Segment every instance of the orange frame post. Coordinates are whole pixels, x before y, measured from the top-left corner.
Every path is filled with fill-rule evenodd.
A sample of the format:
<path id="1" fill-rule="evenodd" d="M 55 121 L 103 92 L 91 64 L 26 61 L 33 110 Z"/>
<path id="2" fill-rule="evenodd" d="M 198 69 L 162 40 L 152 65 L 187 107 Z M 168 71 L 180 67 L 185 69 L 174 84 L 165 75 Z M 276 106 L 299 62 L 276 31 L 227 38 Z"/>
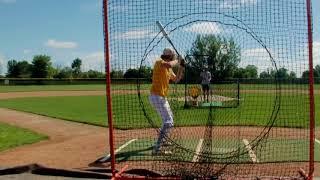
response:
<path id="1" fill-rule="evenodd" d="M 315 119 L 314 90 L 314 85 L 313 64 L 313 48 L 312 23 L 311 1 L 312 0 L 306 0 L 307 10 L 308 31 L 308 39 L 309 59 L 309 92 L 310 112 L 310 130 L 309 159 L 309 170 L 308 179 L 313 179 L 314 165 L 314 151 L 315 131 Z"/>
<path id="2" fill-rule="evenodd" d="M 109 42 L 108 21 L 108 11 L 107 0 L 103 0 L 103 11 L 104 39 L 104 43 L 105 63 L 106 83 L 106 92 L 107 106 L 109 133 L 110 156 L 111 160 L 111 165 L 112 177 L 114 178 L 116 177 L 115 164 L 114 140 L 113 125 L 112 105 L 111 90 L 111 86 L 110 67 L 110 63 Z"/>

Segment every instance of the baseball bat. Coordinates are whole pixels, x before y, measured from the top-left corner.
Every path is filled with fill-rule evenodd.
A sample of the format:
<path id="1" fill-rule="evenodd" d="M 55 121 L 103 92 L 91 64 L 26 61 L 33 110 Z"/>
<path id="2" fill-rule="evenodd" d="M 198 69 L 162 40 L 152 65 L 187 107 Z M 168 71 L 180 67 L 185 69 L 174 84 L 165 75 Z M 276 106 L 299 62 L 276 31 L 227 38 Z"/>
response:
<path id="1" fill-rule="evenodd" d="M 167 40 L 173 48 L 177 54 L 178 56 L 179 57 L 183 57 L 181 56 L 180 55 L 178 51 L 169 37 L 167 33 L 162 25 L 159 21 L 156 21 L 156 23 L 158 27 L 162 33 L 163 35 Z"/>
<path id="2" fill-rule="evenodd" d="M 159 21 L 156 21 L 156 23 L 158 27 L 164 36 L 171 45 L 175 51 L 178 56 L 179 57 L 181 58 L 182 57 L 178 51 L 169 37 L 167 33 L 162 25 Z M 182 77 L 182 75 L 184 71 L 184 69 L 179 68 L 178 73 L 179 80 L 175 82 L 177 83 Z M 183 66 L 180 62 L 180 65 L 184 67 L 184 63 Z"/>

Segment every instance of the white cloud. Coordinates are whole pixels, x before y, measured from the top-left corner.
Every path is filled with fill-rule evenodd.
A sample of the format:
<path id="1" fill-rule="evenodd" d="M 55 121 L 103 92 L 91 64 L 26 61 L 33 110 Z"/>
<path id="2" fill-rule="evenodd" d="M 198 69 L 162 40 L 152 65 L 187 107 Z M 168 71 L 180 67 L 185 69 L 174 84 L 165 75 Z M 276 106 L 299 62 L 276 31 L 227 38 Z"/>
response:
<path id="1" fill-rule="evenodd" d="M 0 0 L 0 3 L 8 4 L 12 3 L 16 3 L 16 0 Z"/>
<path id="2" fill-rule="evenodd" d="M 254 57 L 261 56 L 261 54 L 266 54 L 267 56 L 267 52 L 266 49 L 262 48 L 255 48 L 251 49 L 244 49 L 246 50 L 242 51 L 242 54 L 241 52 L 242 56 L 249 57 Z"/>
<path id="3" fill-rule="evenodd" d="M 319 40 L 317 41 L 313 41 L 313 64 L 314 66 L 319 65 L 320 65 L 320 42 Z M 304 52 L 306 56 L 305 56 L 306 58 L 309 52 L 309 47 L 307 43 L 305 44 L 304 45 Z M 304 61 L 308 61 L 310 59 L 304 59 Z"/>
<path id="4" fill-rule="evenodd" d="M 153 37 L 157 34 L 155 33 L 147 30 L 141 29 L 135 29 L 137 30 L 132 30 L 125 32 L 116 34 L 114 38 L 117 39 L 122 39 L 126 40 L 131 39 L 141 39 L 151 37 Z"/>
<path id="5" fill-rule="evenodd" d="M 6 58 L 4 57 L 5 56 L 0 53 L 0 75 L 3 75 L 5 73 L 6 65 Z"/>
<path id="6" fill-rule="evenodd" d="M 218 24 L 213 22 L 202 22 L 193 24 L 189 27 L 185 28 L 185 31 L 193 32 L 203 34 L 218 34 L 222 32 L 222 30 Z"/>
<path id="7" fill-rule="evenodd" d="M 104 52 L 100 51 L 99 52 L 95 52 L 87 55 L 83 58 L 89 61 L 96 61 L 98 59 L 99 60 L 103 60 L 104 58 Z"/>
<path id="8" fill-rule="evenodd" d="M 32 52 L 30 49 L 24 49 L 23 52 L 24 54 L 28 54 Z"/>
<path id="9" fill-rule="evenodd" d="M 238 2 L 235 2 L 231 0 L 227 0 L 219 6 L 221 7 L 219 8 L 225 8 L 229 9 L 233 8 L 236 9 L 234 8 L 239 8 L 243 6 L 253 5 L 257 3 L 259 1 L 257 0 L 238 0 Z"/>
<path id="10" fill-rule="evenodd" d="M 273 67 L 270 57 L 266 49 L 262 48 L 253 48 L 249 49 L 245 49 L 242 51 L 241 52 L 241 57 L 242 57 L 240 66 L 244 67 L 248 65 L 254 65 L 258 67 L 260 69 L 258 70 L 263 70 L 267 68 Z M 277 53 L 273 52 L 273 49 L 269 49 L 270 53 L 274 55 L 275 54 Z M 277 57 L 272 57 L 276 59 L 276 61 L 279 60 Z"/>
<path id="11" fill-rule="evenodd" d="M 314 62 L 313 61 L 314 66 L 319 65 L 320 65 L 320 41 L 315 41 L 313 44 L 313 60 Z"/>
<path id="12" fill-rule="evenodd" d="M 78 44 L 74 42 L 62 41 L 57 41 L 53 39 L 49 39 L 45 44 L 45 46 L 52 48 L 61 49 L 72 49 L 77 47 L 78 45 Z"/>
<path id="13" fill-rule="evenodd" d="M 99 52 L 94 52 L 83 56 L 79 58 L 82 59 L 83 67 L 84 71 L 85 69 L 86 71 L 91 69 L 99 71 L 104 71 L 104 52 L 102 51 L 97 51 Z"/>
<path id="14" fill-rule="evenodd" d="M 271 54 L 275 60 L 278 66 L 279 67 L 286 66 L 284 67 L 290 71 L 294 71 L 296 72 L 298 77 L 301 76 L 302 72 L 308 69 L 308 61 L 307 57 L 308 51 L 308 44 L 306 44 L 302 47 L 306 48 L 303 50 L 304 56 L 302 56 L 302 59 L 290 59 L 290 56 L 288 60 L 282 56 L 285 54 L 295 53 L 296 52 L 286 51 L 284 49 L 280 49 L 274 48 L 269 50 Z M 241 58 L 242 56 L 241 65 L 243 67 L 249 64 L 257 65 L 259 68 L 259 70 L 265 70 L 262 68 L 272 67 L 273 65 L 271 64 L 270 57 L 266 50 L 263 48 L 253 48 L 251 49 L 245 49 L 241 51 Z M 319 40 L 313 42 L 313 66 L 320 65 L 320 41 Z M 291 57 L 293 58 L 298 57 L 297 55 L 292 55 Z M 301 53 L 301 51 L 297 51 L 296 53 Z M 298 63 L 295 66 L 294 63 Z"/>

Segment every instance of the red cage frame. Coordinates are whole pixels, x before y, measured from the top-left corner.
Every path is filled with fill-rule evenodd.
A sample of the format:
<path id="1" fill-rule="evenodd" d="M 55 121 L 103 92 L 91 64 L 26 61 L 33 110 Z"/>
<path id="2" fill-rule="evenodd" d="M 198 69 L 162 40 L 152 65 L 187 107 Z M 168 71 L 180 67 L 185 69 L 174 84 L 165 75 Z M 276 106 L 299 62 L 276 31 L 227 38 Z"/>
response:
<path id="1" fill-rule="evenodd" d="M 113 125 L 112 105 L 111 90 L 111 82 L 110 71 L 111 73 L 110 64 L 109 39 L 108 24 L 108 0 L 103 0 L 103 18 L 104 40 L 105 65 L 106 79 L 106 92 L 107 106 L 106 106 L 108 122 L 109 132 L 110 160 L 111 158 L 111 170 L 113 179 L 132 179 L 127 177 L 121 177 L 121 172 L 116 174 L 115 163 L 114 138 Z M 313 46 L 312 23 L 312 17 L 311 4 L 311 0 L 306 0 L 307 17 L 308 29 L 308 42 L 309 64 L 309 105 L 310 110 L 309 112 L 310 122 L 309 156 L 309 172 L 307 175 L 306 173 L 307 179 L 313 179 L 314 167 L 314 160 L 315 126 L 315 115 L 314 92 L 314 87 L 313 64 Z M 140 179 L 145 179 L 145 177 L 134 177 Z M 178 177 L 173 179 L 179 179 Z"/>

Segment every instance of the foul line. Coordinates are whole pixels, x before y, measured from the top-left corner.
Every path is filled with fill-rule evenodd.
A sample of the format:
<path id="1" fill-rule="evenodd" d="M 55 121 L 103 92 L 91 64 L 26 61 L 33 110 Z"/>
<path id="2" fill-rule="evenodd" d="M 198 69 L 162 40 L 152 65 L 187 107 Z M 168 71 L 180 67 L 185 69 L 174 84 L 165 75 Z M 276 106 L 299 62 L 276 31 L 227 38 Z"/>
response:
<path id="1" fill-rule="evenodd" d="M 115 151 L 115 155 L 120 151 L 131 143 L 139 139 L 131 139 L 131 140 L 127 142 L 121 146 L 117 149 Z M 104 162 L 108 160 L 109 159 L 111 155 L 109 154 L 103 158 L 98 161 L 103 162 Z"/>
<path id="2" fill-rule="evenodd" d="M 201 152 L 201 149 L 204 139 L 200 139 L 198 145 L 197 145 L 195 154 L 192 160 L 192 162 L 194 162 L 198 161 L 200 150 Z"/>
<path id="3" fill-rule="evenodd" d="M 319 140 L 315 138 L 315 141 L 320 144 L 320 141 Z"/>
<path id="4" fill-rule="evenodd" d="M 259 161 L 256 156 L 253 150 L 252 151 L 252 147 L 250 145 L 249 141 L 247 139 L 243 139 L 243 141 L 248 152 L 250 157 L 251 157 L 252 161 L 252 162 L 256 163 L 260 162 Z"/>

